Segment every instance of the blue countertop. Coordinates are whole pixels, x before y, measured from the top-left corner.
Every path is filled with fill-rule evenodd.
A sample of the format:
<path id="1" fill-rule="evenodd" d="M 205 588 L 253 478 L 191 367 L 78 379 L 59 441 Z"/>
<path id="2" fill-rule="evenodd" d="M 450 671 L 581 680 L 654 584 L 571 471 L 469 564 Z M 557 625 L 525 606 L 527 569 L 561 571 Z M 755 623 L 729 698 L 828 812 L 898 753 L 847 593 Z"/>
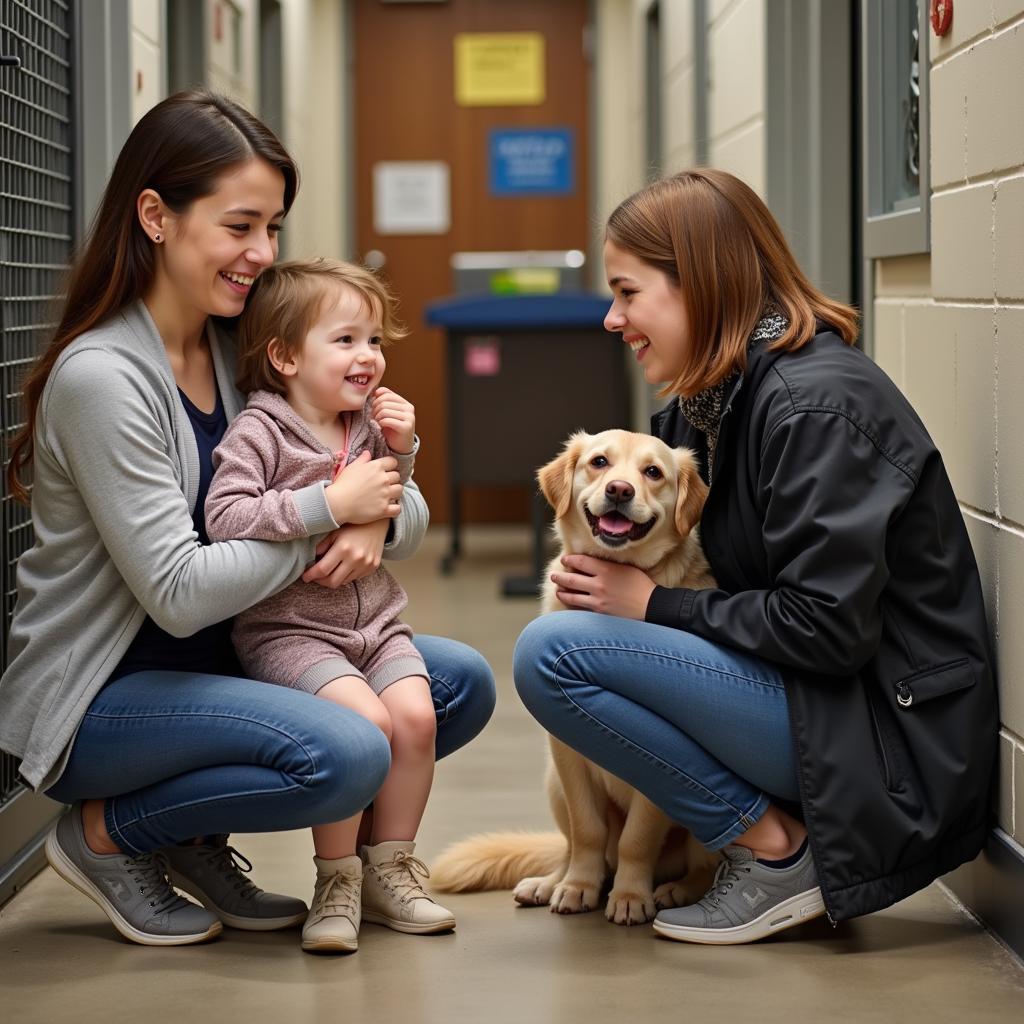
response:
<path id="1" fill-rule="evenodd" d="M 460 330 L 545 329 L 558 327 L 601 328 L 611 302 L 610 297 L 586 292 L 564 292 L 548 295 L 521 295 L 501 296 L 482 294 L 449 297 L 433 301 L 425 306 L 425 318 L 428 325 Z"/>

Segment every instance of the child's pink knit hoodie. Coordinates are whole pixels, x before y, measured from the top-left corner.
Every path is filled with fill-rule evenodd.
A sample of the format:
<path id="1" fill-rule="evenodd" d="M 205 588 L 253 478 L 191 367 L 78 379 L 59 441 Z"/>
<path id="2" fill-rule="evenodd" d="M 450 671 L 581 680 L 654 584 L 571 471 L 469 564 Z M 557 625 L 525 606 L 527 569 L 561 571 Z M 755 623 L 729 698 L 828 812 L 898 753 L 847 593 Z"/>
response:
<path id="1" fill-rule="evenodd" d="M 411 641 L 411 630 L 397 619 L 408 602 L 404 591 L 383 567 L 366 577 L 334 590 L 299 580 L 236 617 L 232 637 L 243 668 L 253 678 L 314 692 L 339 675 L 363 675 L 376 693 L 405 675 L 427 675 L 423 662 Z M 282 396 L 262 390 L 251 394 L 246 409 L 233 421 L 213 456 L 215 471 L 205 506 L 207 532 L 212 541 L 239 539 L 288 540 L 306 535 L 298 505 L 326 500 L 319 492 L 333 479 L 337 455 L 316 438 Z M 352 413 L 347 464 L 368 448 L 374 458 L 391 455 L 397 459 L 403 484 L 410 478 L 415 456 L 391 453 L 378 425 L 363 410 Z"/>

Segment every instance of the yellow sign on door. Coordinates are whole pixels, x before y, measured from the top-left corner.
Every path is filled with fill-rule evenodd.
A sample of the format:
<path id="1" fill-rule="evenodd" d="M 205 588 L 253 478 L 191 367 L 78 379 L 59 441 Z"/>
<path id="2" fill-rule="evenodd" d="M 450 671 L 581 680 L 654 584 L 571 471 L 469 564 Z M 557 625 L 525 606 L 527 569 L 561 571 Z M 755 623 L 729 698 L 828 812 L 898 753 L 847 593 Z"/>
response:
<path id="1" fill-rule="evenodd" d="M 545 100 L 545 48 L 543 34 L 528 32 L 523 33 L 504 32 L 500 33 L 457 33 L 454 40 L 456 102 L 460 105 L 474 106 L 540 105 Z"/>

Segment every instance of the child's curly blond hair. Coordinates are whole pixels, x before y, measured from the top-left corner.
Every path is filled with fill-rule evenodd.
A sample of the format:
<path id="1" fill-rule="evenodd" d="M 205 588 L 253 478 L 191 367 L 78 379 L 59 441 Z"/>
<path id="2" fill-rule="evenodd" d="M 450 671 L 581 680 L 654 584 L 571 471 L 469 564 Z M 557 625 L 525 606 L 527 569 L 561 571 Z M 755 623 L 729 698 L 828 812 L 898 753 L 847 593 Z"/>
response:
<path id="1" fill-rule="evenodd" d="M 327 300 L 337 297 L 340 289 L 347 288 L 355 292 L 372 312 L 380 316 L 384 344 L 403 338 L 408 332 L 395 315 L 396 300 L 386 285 L 369 270 L 348 262 L 324 258 L 283 262 L 263 270 L 254 284 L 239 322 L 237 387 L 244 393 L 263 390 L 286 394 L 283 381 L 269 358 L 268 345 L 277 338 L 283 356 L 290 357 L 300 350 L 308 333 L 320 315 Z"/>

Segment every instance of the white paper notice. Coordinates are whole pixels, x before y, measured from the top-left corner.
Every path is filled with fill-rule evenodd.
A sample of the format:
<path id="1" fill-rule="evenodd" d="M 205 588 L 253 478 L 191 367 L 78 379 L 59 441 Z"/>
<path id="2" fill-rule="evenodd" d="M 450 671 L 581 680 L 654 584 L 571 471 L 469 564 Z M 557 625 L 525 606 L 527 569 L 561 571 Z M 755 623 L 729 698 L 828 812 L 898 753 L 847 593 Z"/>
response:
<path id="1" fill-rule="evenodd" d="M 373 169 L 374 226 L 376 234 L 444 234 L 450 229 L 450 200 L 449 165 L 440 161 L 393 161 L 376 163 Z"/>

